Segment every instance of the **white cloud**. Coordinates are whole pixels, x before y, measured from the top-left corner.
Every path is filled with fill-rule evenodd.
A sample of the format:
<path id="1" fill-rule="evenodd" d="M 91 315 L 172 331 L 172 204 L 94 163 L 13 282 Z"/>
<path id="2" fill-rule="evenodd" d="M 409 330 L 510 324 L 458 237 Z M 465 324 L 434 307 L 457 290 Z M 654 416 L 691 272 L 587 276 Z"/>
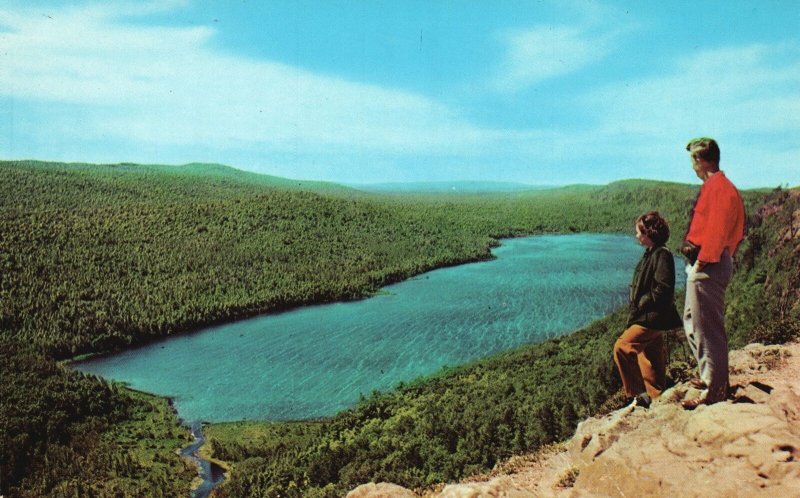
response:
<path id="1" fill-rule="evenodd" d="M 494 134 L 462 119 L 454 110 L 434 100 L 402 90 L 374 86 L 318 74 L 279 63 L 237 57 L 214 50 L 208 42 L 216 35 L 214 29 L 126 24 L 123 18 L 134 13 L 128 4 L 57 10 L 43 16 L 40 11 L 0 11 L 0 26 L 7 28 L 0 35 L 0 95 L 31 102 L 72 103 L 85 118 L 85 128 L 100 136 L 113 136 L 146 144 L 165 145 L 213 144 L 223 148 L 260 145 L 271 151 L 340 146 L 396 152 L 446 154 L 475 148 Z"/>
<path id="2" fill-rule="evenodd" d="M 800 131 L 800 55 L 797 49 L 790 47 L 755 46 L 710 50 L 695 54 L 676 64 L 664 76 L 619 82 L 589 94 L 584 104 L 593 109 L 604 130 L 641 135 L 655 136 L 668 132 L 697 133 L 705 129 L 718 134 L 738 134 L 783 131 Z"/>
<path id="3" fill-rule="evenodd" d="M 723 148 L 722 166 L 732 171 L 747 187 L 781 182 L 780 178 L 800 177 L 796 137 L 800 136 L 800 50 L 794 45 L 757 45 L 711 49 L 688 55 L 667 68 L 661 76 L 621 81 L 589 93 L 580 102 L 593 119 L 592 134 L 609 145 L 604 148 L 609 153 L 619 153 L 621 163 L 641 163 L 645 168 L 654 163 L 671 164 L 677 159 L 683 159 L 683 145 L 694 136 L 714 136 Z"/>
<path id="4" fill-rule="evenodd" d="M 503 37 L 507 50 L 493 84 L 497 89 L 515 91 L 532 86 L 544 80 L 573 72 L 607 55 L 610 46 L 607 39 L 592 39 L 582 29 L 563 26 L 542 26 L 523 31 L 506 32 Z"/>
<path id="5" fill-rule="evenodd" d="M 559 0 L 550 6 L 557 11 L 560 19 L 572 18 L 572 22 L 543 24 L 526 28 L 502 31 L 498 36 L 505 50 L 496 70 L 491 85 L 495 90 L 517 92 L 531 87 L 543 81 L 577 72 L 595 64 L 600 63 L 616 49 L 626 35 L 639 29 L 638 25 L 617 7 L 594 2 Z"/>

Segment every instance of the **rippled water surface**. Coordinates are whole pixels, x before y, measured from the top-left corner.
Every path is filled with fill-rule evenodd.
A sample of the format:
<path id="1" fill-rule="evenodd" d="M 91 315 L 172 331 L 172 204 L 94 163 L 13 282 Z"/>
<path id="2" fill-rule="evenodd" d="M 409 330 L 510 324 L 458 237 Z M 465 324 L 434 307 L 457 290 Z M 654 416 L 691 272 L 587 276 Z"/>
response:
<path id="1" fill-rule="evenodd" d="M 579 234 L 506 239 L 494 252 L 496 260 L 436 270 L 384 289 L 385 293 L 362 301 L 306 307 L 294 311 L 254 318 L 211 328 L 115 355 L 76 364 L 77 369 L 128 383 L 136 389 L 172 397 L 180 416 L 187 420 L 222 421 L 249 419 L 300 419 L 331 415 L 355 403 L 360 395 L 392 388 L 398 383 L 438 371 L 444 365 L 455 366 L 480 357 L 575 330 L 624 303 L 634 266 L 644 250 L 629 236 L 601 234 Z"/>

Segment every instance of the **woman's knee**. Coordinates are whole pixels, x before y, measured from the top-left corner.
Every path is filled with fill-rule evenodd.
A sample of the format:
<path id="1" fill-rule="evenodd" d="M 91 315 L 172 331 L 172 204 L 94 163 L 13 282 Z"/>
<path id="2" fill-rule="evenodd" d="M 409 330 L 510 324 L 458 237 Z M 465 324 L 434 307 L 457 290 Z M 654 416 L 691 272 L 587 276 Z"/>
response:
<path id="1" fill-rule="evenodd" d="M 631 346 L 630 342 L 626 340 L 624 336 L 620 336 L 617 340 L 614 345 L 613 350 L 614 355 L 617 356 L 622 354 L 626 354 L 631 352 Z"/>

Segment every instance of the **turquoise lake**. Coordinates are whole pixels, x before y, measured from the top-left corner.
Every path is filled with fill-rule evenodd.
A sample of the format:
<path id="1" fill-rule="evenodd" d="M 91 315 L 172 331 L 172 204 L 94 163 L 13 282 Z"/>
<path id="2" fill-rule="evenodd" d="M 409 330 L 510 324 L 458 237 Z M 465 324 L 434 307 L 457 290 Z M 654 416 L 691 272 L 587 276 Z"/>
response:
<path id="1" fill-rule="evenodd" d="M 537 342 L 576 330 L 626 302 L 632 271 L 644 249 L 630 236 L 602 234 L 575 234 L 506 239 L 493 252 L 495 260 L 436 270 L 385 288 L 381 295 L 359 301 L 306 307 L 205 329 L 189 335 L 172 338 L 129 351 L 74 364 L 76 369 L 126 383 L 135 389 L 171 397 L 181 419 L 215 422 L 250 419 L 273 420 L 304 419 L 334 415 L 375 390 L 389 390 L 399 383 L 437 372 L 444 366 L 455 366 L 528 343 Z"/>

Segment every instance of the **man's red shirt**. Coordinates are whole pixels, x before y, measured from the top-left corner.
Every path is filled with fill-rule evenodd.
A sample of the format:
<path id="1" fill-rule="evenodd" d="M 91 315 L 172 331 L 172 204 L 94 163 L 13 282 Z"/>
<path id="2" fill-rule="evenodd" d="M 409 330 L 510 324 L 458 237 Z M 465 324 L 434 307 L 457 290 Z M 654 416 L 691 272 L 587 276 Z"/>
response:
<path id="1" fill-rule="evenodd" d="M 728 248 L 730 255 L 734 255 L 739 244 L 743 240 L 744 234 L 745 212 L 742 200 L 736 188 L 727 178 L 722 171 L 718 171 L 705 181 L 701 187 L 686 240 L 702 247 L 698 256 L 699 261 L 706 263 L 718 263 L 724 250 Z"/>

